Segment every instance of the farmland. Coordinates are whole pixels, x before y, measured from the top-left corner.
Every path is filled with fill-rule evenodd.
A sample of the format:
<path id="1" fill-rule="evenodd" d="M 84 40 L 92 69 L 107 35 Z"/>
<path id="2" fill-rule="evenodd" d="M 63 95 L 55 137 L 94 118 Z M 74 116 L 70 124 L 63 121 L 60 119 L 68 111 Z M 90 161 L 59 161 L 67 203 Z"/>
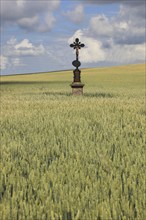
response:
<path id="1" fill-rule="evenodd" d="M 0 209 L 1 207 L 0 219 L 5 220 L 21 219 L 52 220 L 95 220 L 103 220 L 132 219 L 142 220 L 146 219 L 145 204 L 145 172 L 146 168 L 145 163 L 145 119 L 146 115 L 145 102 L 145 64 L 138 64 L 118 67 L 82 69 L 82 80 L 85 84 L 83 96 L 76 97 L 71 95 L 71 89 L 69 85 L 72 81 L 72 71 L 24 75 L 4 76 L 1 77 L 1 170 L 0 197 Z"/>

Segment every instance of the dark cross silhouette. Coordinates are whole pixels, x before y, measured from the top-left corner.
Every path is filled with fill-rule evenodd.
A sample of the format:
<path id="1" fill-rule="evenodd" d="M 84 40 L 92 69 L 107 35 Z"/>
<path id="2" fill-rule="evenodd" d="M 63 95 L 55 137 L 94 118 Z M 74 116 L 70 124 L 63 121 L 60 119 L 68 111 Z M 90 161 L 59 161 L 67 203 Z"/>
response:
<path id="1" fill-rule="evenodd" d="M 81 79 L 80 75 L 81 71 L 78 68 L 81 64 L 79 60 L 78 61 L 79 57 L 79 49 L 80 49 L 85 46 L 85 45 L 80 42 L 78 38 L 77 39 L 76 37 L 75 42 L 72 43 L 74 44 L 70 44 L 70 48 L 71 47 L 74 49 L 76 49 L 76 61 L 75 59 L 72 63 L 74 67 L 75 65 L 76 69 L 73 71 L 74 75 L 74 79 L 71 85 L 73 93 L 74 94 L 83 94 L 83 88 L 84 84 L 81 83 Z"/>
<path id="2" fill-rule="evenodd" d="M 71 46 L 70 47 L 74 48 L 75 50 L 76 48 L 76 59 L 78 62 L 79 50 L 80 49 L 85 46 L 85 45 L 78 41 L 80 40 L 77 38 L 76 38 L 74 43 L 69 45 Z"/>

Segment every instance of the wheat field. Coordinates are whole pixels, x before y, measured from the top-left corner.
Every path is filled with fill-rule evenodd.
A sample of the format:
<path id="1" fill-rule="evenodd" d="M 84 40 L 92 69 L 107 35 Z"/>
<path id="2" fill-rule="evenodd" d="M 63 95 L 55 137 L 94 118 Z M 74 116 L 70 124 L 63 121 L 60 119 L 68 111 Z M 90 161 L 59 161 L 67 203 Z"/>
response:
<path id="1" fill-rule="evenodd" d="M 3 220 L 74 220 L 134 220 L 132 219 L 142 220 L 146 219 L 145 204 L 146 200 L 145 193 L 145 172 L 146 168 L 145 147 L 145 121 L 146 117 L 145 100 L 145 64 L 138 64 L 125 66 L 104 68 L 82 69 L 82 82 L 85 83 L 84 92 L 84 96 L 71 96 L 71 89 L 69 85 L 72 81 L 72 71 L 57 72 L 36 74 L 5 76 L 1 76 L 1 170 L 0 193 L 0 219 Z"/>

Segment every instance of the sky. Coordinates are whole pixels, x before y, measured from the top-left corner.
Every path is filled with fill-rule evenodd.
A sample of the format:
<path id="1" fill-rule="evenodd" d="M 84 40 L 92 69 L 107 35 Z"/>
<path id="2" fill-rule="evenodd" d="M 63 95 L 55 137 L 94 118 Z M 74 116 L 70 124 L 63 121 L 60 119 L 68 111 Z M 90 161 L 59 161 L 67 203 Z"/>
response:
<path id="1" fill-rule="evenodd" d="M 73 69 L 72 62 L 75 58 L 75 51 L 69 45 L 74 42 L 75 38 L 79 38 L 81 42 L 85 44 L 85 47 L 80 50 L 79 59 L 82 63 L 81 67 L 84 68 L 90 67 L 113 66 L 137 63 L 142 63 L 146 61 L 146 0 L 0 0 L 1 4 L 0 10 L 1 22 L 1 43 L 0 64 L 1 74 L 6 75 L 26 73 L 43 72 L 62 70 Z"/>

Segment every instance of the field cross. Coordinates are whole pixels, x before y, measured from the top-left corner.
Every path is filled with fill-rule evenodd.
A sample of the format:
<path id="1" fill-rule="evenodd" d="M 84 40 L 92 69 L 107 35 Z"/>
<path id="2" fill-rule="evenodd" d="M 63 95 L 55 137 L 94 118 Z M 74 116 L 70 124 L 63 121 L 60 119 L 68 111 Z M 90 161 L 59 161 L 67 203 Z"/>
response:
<path id="1" fill-rule="evenodd" d="M 85 46 L 85 45 L 78 41 L 80 40 L 77 38 L 76 38 L 74 43 L 69 45 L 71 46 L 70 47 L 74 48 L 75 50 L 76 48 L 76 59 L 78 62 L 79 50 L 80 49 Z"/>
<path id="2" fill-rule="evenodd" d="M 71 85 L 72 89 L 72 94 L 75 95 L 83 95 L 83 89 L 84 85 L 81 81 L 81 75 L 80 77 L 81 70 L 78 68 L 81 64 L 79 60 L 78 61 L 79 55 L 79 49 L 80 49 L 85 46 L 85 45 L 80 42 L 78 38 L 76 38 L 74 42 L 72 43 L 74 44 L 70 44 L 70 48 L 71 47 L 74 49 L 76 49 L 76 61 L 75 59 L 72 63 L 72 65 L 77 68 L 73 71 L 74 75 L 73 81 Z"/>

